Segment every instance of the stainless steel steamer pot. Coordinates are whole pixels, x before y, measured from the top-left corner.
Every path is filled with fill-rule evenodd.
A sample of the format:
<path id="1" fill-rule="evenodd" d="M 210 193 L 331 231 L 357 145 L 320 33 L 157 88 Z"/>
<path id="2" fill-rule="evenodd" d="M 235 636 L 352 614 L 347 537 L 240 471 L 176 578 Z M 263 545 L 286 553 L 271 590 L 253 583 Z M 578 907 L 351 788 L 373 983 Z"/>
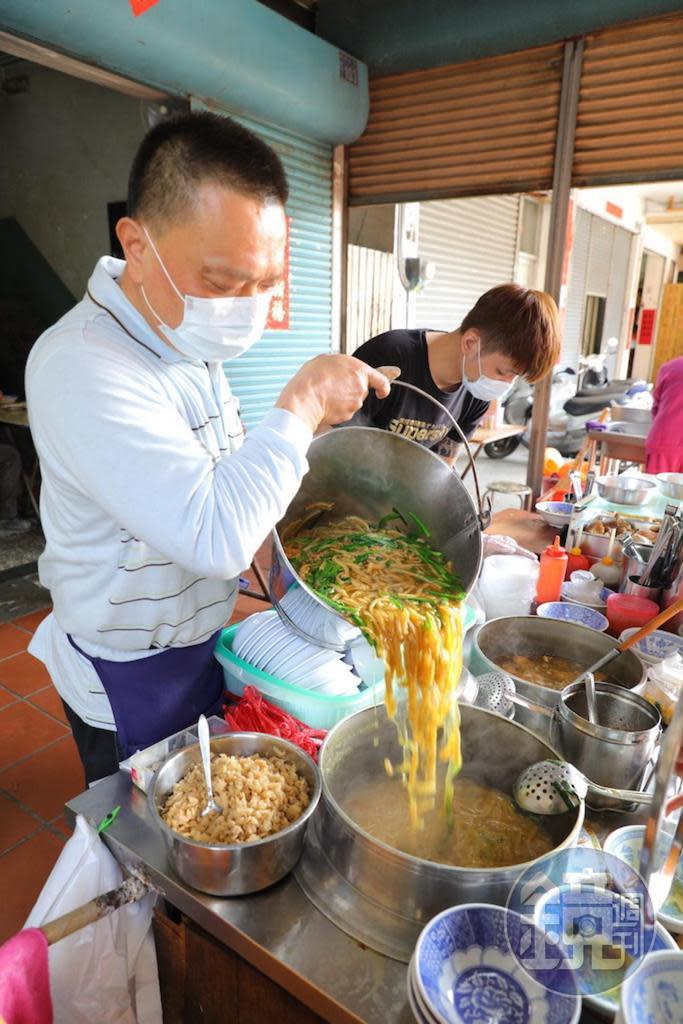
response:
<path id="1" fill-rule="evenodd" d="M 313 441 L 308 452 L 309 469 L 296 496 L 273 533 L 273 554 L 270 578 L 270 596 L 281 617 L 298 633 L 313 642 L 339 650 L 347 650 L 348 642 L 327 642 L 320 633 L 313 636 L 292 619 L 282 605 L 283 596 L 295 585 L 301 587 L 330 620 L 337 620 L 348 629 L 348 622 L 331 609 L 300 579 L 284 552 L 282 533 L 290 525 L 303 517 L 308 506 L 318 502 L 331 502 L 335 507 L 327 515 L 337 519 L 352 514 L 374 522 L 396 507 L 417 515 L 429 529 L 435 547 L 450 561 L 465 591 L 469 592 L 478 577 L 482 555 L 480 521 L 474 503 L 459 476 L 450 470 L 439 456 L 415 442 L 391 432 L 368 427 L 346 427 L 333 430 Z"/>
<path id="2" fill-rule="evenodd" d="M 171 863 L 180 878 L 195 889 L 217 896 L 235 896 L 256 892 L 280 880 L 294 867 L 302 852 L 307 825 L 315 810 L 321 793 L 321 785 L 319 771 L 311 758 L 291 742 L 260 733 L 244 732 L 213 737 L 210 744 L 212 753 L 225 753 L 238 756 L 257 754 L 264 756 L 282 756 L 291 761 L 310 786 L 310 802 L 303 815 L 286 828 L 264 839 L 242 844 L 212 844 L 191 840 L 169 828 L 161 817 L 160 811 L 174 784 L 183 778 L 190 766 L 201 761 L 198 743 L 172 754 L 155 773 L 147 796 L 153 819 L 163 835 Z"/>
<path id="3" fill-rule="evenodd" d="M 478 869 L 449 866 L 410 856 L 383 843 L 360 828 L 344 809 L 345 798 L 366 782 L 385 777 L 384 759 L 388 757 L 396 764 L 401 756 L 395 727 L 382 707 L 364 710 L 342 721 L 329 733 L 320 754 L 323 795 L 308 831 L 304 853 L 295 875 L 311 901 L 339 927 L 359 941 L 388 956 L 408 963 L 420 931 L 426 922 L 446 907 L 465 902 L 484 902 L 504 905 L 510 888 L 524 865 Z M 462 706 L 463 776 L 511 794 L 514 781 L 523 769 L 543 759 L 560 757 L 555 750 L 525 728 L 498 715 L 474 707 Z M 583 822 L 584 806 L 561 815 L 539 819 L 555 842 L 554 850 L 575 844 Z"/>
<path id="4" fill-rule="evenodd" d="M 532 701 L 553 708 L 558 706 L 560 691 L 541 686 L 527 681 L 511 672 L 498 662 L 503 657 L 518 654 L 540 659 L 544 655 L 554 655 L 573 661 L 581 668 L 587 668 L 617 645 L 617 640 L 588 627 L 577 624 L 532 616 L 512 616 L 491 620 L 478 627 L 474 634 L 469 669 L 476 676 L 495 669 L 504 672 L 513 678 L 517 692 Z M 623 653 L 604 670 L 610 681 L 631 690 L 644 681 L 645 667 L 636 654 L 629 650 Z M 549 719 L 532 710 L 520 707 L 515 710 L 515 720 L 526 726 L 544 738 L 549 738 Z"/>

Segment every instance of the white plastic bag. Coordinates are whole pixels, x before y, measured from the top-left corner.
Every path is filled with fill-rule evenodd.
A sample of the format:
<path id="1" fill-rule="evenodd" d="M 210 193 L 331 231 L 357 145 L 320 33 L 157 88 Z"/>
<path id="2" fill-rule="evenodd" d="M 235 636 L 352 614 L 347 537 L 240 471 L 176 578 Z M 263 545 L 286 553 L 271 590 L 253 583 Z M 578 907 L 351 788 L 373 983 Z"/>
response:
<path id="1" fill-rule="evenodd" d="M 151 894 L 138 903 L 121 907 L 112 914 L 56 943 L 49 950 L 49 969 L 55 1024 L 155 1024 L 162 1024 L 162 1016 L 155 948 L 151 929 L 151 920 L 155 896 Z M 119 886 L 123 880 L 121 868 L 95 831 L 82 816 L 78 816 L 74 833 L 65 846 L 24 926 L 38 927 Z"/>

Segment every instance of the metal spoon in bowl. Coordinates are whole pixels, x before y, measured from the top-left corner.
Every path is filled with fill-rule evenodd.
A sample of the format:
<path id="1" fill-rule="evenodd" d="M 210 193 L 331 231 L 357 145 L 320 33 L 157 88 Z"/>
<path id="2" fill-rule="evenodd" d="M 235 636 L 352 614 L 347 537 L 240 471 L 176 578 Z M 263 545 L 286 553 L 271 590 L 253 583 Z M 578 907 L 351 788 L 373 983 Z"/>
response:
<path id="1" fill-rule="evenodd" d="M 204 715 L 200 715 L 198 722 L 198 736 L 207 793 L 207 803 L 199 816 L 204 817 L 211 813 L 222 813 L 223 808 L 214 800 L 211 773 L 210 756 L 210 738 L 208 721 Z"/>

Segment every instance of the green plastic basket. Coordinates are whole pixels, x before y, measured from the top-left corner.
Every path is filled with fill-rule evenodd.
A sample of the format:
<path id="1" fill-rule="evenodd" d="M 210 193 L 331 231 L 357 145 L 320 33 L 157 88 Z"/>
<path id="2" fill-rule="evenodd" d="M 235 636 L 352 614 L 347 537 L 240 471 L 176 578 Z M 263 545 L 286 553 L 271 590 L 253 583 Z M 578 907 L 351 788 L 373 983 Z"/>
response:
<path id="1" fill-rule="evenodd" d="M 384 682 L 349 695 L 337 696 L 322 694 L 288 683 L 258 669 L 234 654 L 232 647 L 237 624 L 222 631 L 215 648 L 214 655 L 223 667 L 226 688 L 229 693 L 237 697 L 241 696 L 247 686 L 254 686 L 269 701 L 314 728 L 327 730 L 344 718 L 358 711 L 384 703 Z"/>

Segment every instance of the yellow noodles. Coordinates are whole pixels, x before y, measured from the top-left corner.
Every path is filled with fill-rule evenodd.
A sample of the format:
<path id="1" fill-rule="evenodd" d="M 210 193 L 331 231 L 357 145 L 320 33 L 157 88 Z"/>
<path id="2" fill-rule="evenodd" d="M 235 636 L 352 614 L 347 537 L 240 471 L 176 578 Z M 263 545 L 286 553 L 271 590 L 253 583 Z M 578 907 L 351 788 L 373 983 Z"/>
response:
<path id="1" fill-rule="evenodd" d="M 462 629 L 460 602 L 464 595 L 442 556 L 429 544 L 427 530 L 414 516 L 411 523 L 399 511 L 389 519 L 399 518 L 418 532 L 410 534 L 384 526 L 384 520 L 375 528 L 356 516 L 301 531 L 286 542 L 286 553 L 304 581 L 335 608 L 357 623 L 385 662 L 386 705 L 389 716 L 397 722 L 404 755 L 401 770 L 406 778 L 412 822 L 417 822 L 425 810 L 433 804 L 436 792 L 438 759 L 447 762 L 445 801 L 450 812 L 453 780 L 461 765 L 459 714 L 454 694 L 462 668 Z M 397 686 L 406 691 L 405 714 L 397 714 Z"/>

